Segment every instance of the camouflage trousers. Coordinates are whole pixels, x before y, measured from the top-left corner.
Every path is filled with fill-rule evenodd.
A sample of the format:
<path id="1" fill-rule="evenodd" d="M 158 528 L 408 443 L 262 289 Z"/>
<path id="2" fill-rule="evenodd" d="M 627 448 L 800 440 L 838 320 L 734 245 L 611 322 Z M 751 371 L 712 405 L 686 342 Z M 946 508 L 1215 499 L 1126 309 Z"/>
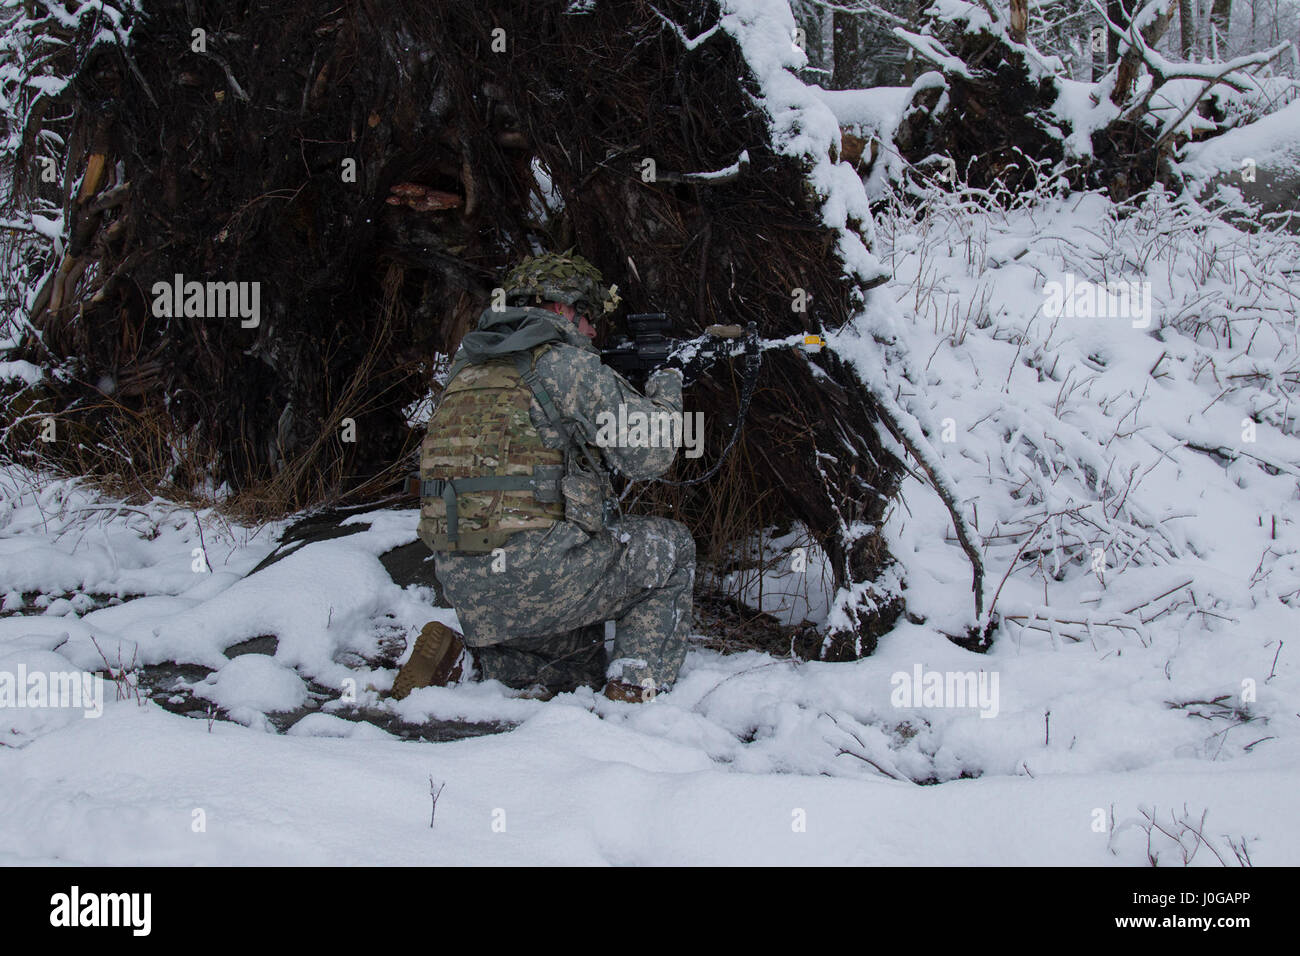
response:
<path id="1" fill-rule="evenodd" d="M 567 520 L 547 529 L 517 533 L 497 555 L 436 554 L 437 576 L 456 613 L 482 676 L 515 686 L 536 682 L 558 691 L 570 682 L 595 684 L 607 619 L 616 622 L 613 650 L 604 676 L 660 690 L 674 683 L 686 652 L 692 619 L 695 544 L 685 526 L 666 517 L 633 516 L 622 518 L 616 527 L 591 535 Z"/>
<path id="2" fill-rule="evenodd" d="M 581 686 L 600 687 L 604 683 L 608 660 L 605 645 L 605 624 L 601 622 L 556 635 L 537 638 L 521 638 L 493 645 L 469 648 L 480 680 L 496 680 L 507 686 L 522 689 L 539 683 L 555 693 L 570 692 Z"/>

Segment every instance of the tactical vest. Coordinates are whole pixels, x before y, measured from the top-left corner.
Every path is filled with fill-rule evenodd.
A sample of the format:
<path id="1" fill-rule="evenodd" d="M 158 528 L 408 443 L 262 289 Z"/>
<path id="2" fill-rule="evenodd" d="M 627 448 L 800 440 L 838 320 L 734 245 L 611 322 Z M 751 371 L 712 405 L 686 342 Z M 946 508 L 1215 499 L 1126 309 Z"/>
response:
<path id="1" fill-rule="evenodd" d="M 446 387 L 423 440 L 421 458 L 421 515 L 418 534 L 431 550 L 484 554 L 504 545 L 511 536 L 523 530 L 548 528 L 566 515 L 561 483 L 565 470 L 565 450 L 546 447 L 529 414 L 531 400 L 536 397 L 550 421 L 558 426 L 561 435 L 570 437 L 534 369 L 536 357 L 550 345 L 541 345 L 528 352 L 482 364 L 467 365 L 456 373 Z"/>

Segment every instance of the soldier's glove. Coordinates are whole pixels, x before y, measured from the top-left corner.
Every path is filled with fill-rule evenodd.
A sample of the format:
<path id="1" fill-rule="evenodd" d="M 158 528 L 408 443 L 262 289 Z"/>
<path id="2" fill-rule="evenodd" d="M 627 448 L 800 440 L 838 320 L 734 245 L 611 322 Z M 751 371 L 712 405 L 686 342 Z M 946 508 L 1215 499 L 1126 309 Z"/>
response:
<path id="1" fill-rule="evenodd" d="M 647 398 L 661 400 L 680 406 L 681 400 L 681 391 L 684 386 L 684 379 L 682 370 L 678 368 L 664 367 L 654 371 L 647 380 L 644 392 Z"/>
<path id="2" fill-rule="evenodd" d="M 664 367 L 678 369 L 683 373 L 683 387 L 691 385 L 705 374 L 714 363 L 729 356 L 732 351 L 732 342 L 741 338 L 744 332 L 739 325 L 709 325 L 701 337 L 678 345 L 673 351 Z"/>
<path id="3" fill-rule="evenodd" d="M 671 356 L 660 371 L 669 370 L 679 372 L 682 378 L 682 387 L 688 387 L 700 379 L 719 357 L 715 350 L 705 347 L 696 347 L 693 352 L 689 349 L 679 351 Z"/>

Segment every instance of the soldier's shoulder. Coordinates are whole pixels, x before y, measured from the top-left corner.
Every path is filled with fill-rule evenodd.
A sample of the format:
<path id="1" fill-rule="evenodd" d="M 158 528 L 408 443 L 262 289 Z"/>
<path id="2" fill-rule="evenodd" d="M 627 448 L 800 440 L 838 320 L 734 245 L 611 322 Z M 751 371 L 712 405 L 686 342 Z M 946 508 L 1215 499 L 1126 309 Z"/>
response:
<path id="1" fill-rule="evenodd" d="M 545 347 L 538 358 L 538 364 L 544 363 L 558 372 L 585 373 L 597 370 L 602 367 L 600 353 L 563 342 L 554 342 Z"/>

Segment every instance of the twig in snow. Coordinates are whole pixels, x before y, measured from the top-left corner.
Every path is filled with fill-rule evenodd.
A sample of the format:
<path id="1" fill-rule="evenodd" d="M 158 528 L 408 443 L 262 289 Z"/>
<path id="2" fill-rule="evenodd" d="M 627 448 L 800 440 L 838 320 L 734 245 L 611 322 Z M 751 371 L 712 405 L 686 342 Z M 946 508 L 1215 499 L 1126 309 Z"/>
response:
<path id="1" fill-rule="evenodd" d="M 143 706 L 138 684 L 129 680 L 127 674 L 135 672 L 139 648 L 138 643 L 133 653 L 133 657 L 129 669 L 123 663 L 121 659 L 121 644 L 118 648 L 118 666 L 116 672 L 92 634 L 90 639 L 104 663 L 110 679 L 114 682 L 117 700 L 129 699 L 134 694 L 137 704 Z"/>
<path id="2" fill-rule="evenodd" d="M 1077 515 L 1081 506 L 1075 508 L 1049 513 L 1033 530 L 1020 545 L 1007 570 L 1000 582 L 989 608 L 989 616 L 991 617 L 995 608 L 1002 589 L 1028 544 L 1047 523 L 1054 518 L 1069 514 Z"/>
<path id="3" fill-rule="evenodd" d="M 868 764 L 882 774 L 893 779 L 903 782 L 916 783 L 896 770 L 884 766 L 861 753 L 845 748 L 840 748 L 835 756 L 850 755 Z M 856 732 L 849 728 L 844 727 L 833 715 L 826 711 L 822 711 L 821 715 L 829 717 L 836 727 L 852 737 L 863 750 L 867 750 L 867 745 Z"/>
<path id="4" fill-rule="evenodd" d="M 194 516 L 199 533 L 200 539 L 200 544 L 204 559 L 204 563 L 207 570 L 211 571 L 213 567 L 207 551 L 202 525 L 196 510 L 191 508 L 191 511 Z"/>
<path id="5" fill-rule="evenodd" d="M 900 420 L 903 409 L 886 395 L 876 394 L 876 389 L 871 389 L 877 400 L 877 409 L 888 429 L 921 466 L 949 513 L 958 539 L 972 566 L 974 598 L 977 618 L 984 622 L 983 585 L 984 569 L 981 557 L 973 541 L 970 529 L 948 487 L 948 483 L 940 479 L 937 472 L 940 466 L 927 455 L 922 453 L 910 439 Z"/>
<path id="6" fill-rule="evenodd" d="M 432 776 L 429 776 L 431 801 L 432 803 L 431 809 L 430 828 L 433 828 L 436 815 L 436 808 L 438 800 L 442 791 L 445 786 L 445 782 L 436 784 Z"/>

